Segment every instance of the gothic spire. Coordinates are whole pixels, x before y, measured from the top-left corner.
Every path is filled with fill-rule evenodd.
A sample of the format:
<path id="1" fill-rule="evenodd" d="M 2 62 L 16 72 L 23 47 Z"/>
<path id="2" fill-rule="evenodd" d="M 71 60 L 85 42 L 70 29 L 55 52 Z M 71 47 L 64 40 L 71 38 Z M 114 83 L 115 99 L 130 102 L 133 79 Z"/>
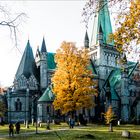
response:
<path id="1" fill-rule="evenodd" d="M 35 72 L 36 67 L 34 58 L 32 48 L 31 48 L 29 40 L 28 41 L 25 49 L 21 60 L 17 71 L 16 74 L 16 79 L 17 79 L 22 75 L 23 75 L 27 78 L 29 78 L 31 74 L 34 74 Z"/>
<path id="2" fill-rule="evenodd" d="M 87 31 L 86 30 L 84 42 L 84 46 L 85 48 L 89 48 L 89 39 Z"/>
<path id="3" fill-rule="evenodd" d="M 45 40 L 43 36 L 43 39 L 41 49 L 41 53 L 46 52 L 47 52 L 46 47 Z"/>
<path id="4" fill-rule="evenodd" d="M 92 46 L 96 44 L 97 44 L 98 38 L 97 39 L 98 33 L 102 31 L 103 37 L 103 43 L 112 45 L 114 44 L 113 42 L 109 42 L 109 36 L 112 32 L 112 27 L 111 23 L 110 16 L 108 8 L 108 4 L 107 0 L 99 0 L 99 12 L 94 14 L 93 17 L 94 15 L 93 27 L 91 40 L 91 44 L 90 45 Z"/>

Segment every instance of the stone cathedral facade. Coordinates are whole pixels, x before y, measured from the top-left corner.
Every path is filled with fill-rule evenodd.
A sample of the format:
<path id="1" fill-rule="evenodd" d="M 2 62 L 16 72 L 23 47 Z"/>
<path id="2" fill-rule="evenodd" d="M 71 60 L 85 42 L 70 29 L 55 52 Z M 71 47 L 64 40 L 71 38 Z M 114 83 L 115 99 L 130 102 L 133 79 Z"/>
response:
<path id="1" fill-rule="evenodd" d="M 101 113 L 106 111 L 109 105 L 112 105 L 114 111 L 118 118 L 122 121 L 127 123 L 135 121 L 138 123 L 140 122 L 140 74 L 139 63 L 133 62 L 128 61 L 125 54 L 121 55 L 114 47 L 114 42 L 108 42 L 109 34 L 112 33 L 109 11 L 106 3 L 105 5 L 94 18 L 94 22 L 92 32 L 91 39 L 89 39 L 87 30 L 85 35 L 84 46 L 90 50 L 91 62 L 91 67 L 93 74 L 95 78 L 98 82 L 98 96 L 94 100 L 97 105 L 93 108 L 80 110 L 76 112 L 77 117 L 81 113 L 85 115 L 89 120 L 94 120 L 99 121 L 101 118 Z M 13 86 L 9 88 L 7 92 L 8 116 L 8 121 L 26 121 L 30 122 L 33 120 L 46 121 L 48 116 L 52 118 L 58 114 L 54 110 L 52 103 L 54 99 L 54 96 L 51 90 L 51 79 L 52 75 L 55 71 L 56 65 L 54 59 L 54 53 L 47 52 L 45 41 L 44 37 L 41 48 L 42 49 L 37 49 L 35 57 L 34 57 L 32 49 L 29 40 L 28 41 L 20 63 L 16 73 Z M 120 65 L 118 62 L 122 56 L 125 61 L 124 65 Z M 106 2 L 106 0 L 103 1 Z"/>

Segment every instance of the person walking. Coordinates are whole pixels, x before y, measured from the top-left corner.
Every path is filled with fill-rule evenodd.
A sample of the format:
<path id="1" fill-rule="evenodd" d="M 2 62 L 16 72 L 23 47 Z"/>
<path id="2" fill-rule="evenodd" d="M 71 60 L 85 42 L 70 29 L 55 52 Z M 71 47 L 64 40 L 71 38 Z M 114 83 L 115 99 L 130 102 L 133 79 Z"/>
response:
<path id="1" fill-rule="evenodd" d="M 20 123 L 18 121 L 15 125 L 16 129 L 16 134 L 19 134 L 20 128 Z"/>
<path id="2" fill-rule="evenodd" d="M 73 128 L 75 124 L 74 118 L 70 118 L 70 128 Z"/>
<path id="3" fill-rule="evenodd" d="M 9 125 L 9 136 L 14 136 L 14 126 L 11 122 Z"/>

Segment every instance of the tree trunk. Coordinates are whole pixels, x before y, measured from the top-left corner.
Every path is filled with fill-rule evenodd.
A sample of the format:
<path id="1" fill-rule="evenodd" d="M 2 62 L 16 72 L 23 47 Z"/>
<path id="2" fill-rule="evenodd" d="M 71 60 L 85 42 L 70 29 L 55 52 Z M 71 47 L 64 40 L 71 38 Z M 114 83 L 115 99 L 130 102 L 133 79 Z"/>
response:
<path id="1" fill-rule="evenodd" d="M 111 122 L 109 125 L 109 132 L 113 132 L 113 127 Z"/>

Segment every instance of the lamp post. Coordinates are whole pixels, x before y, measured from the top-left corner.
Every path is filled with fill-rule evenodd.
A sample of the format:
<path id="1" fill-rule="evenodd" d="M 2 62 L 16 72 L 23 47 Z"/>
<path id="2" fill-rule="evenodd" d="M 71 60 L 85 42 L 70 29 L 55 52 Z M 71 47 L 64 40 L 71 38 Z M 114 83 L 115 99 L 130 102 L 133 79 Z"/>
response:
<path id="1" fill-rule="evenodd" d="M 28 116 L 29 112 L 29 84 L 27 80 L 27 86 L 26 93 L 25 106 L 25 122 L 26 128 L 29 128 L 28 121 L 29 114 Z"/>
<path id="2" fill-rule="evenodd" d="M 38 120 L 37 122 L 38 118 L 38 115 L 37 117 L 38 113 L 37 104 L 38 94 L 37 93 L 33 95 L 32 96 L 32 125 L 35 126 L 35 130 L 36 134 L 38 133 Z M 34 124 L 35 122 L 35 125 Z"/>
<path id="3" fill-rule="evenodd" d="M 38 91 L 35 95 L 36 105 L 36 134 L 38 134 L 38 99 L 41 91 L 40 90 L 40 86 L 38 82 L 37 87 L 38 85 Z"/>
<path id="4" fill-rule="evenodd" d="M 34 126 L 34 115 L 35 117 L 34 110 L 34 97 L 32 95 L 32 112 L 31 110 L 32 114 L 32 126 Z"/>
<path id="5" fill-rule="evenodd" d="M 36 99 L 35 97 L 36 101 L 36 134 L 38 134 L 38 110 L 37 103 L 38 95 L 37 94 L 35 95 Z"/>
<path id="6" fill-rule="evenodd" d="M 10 93 L 11 95 L 11 90 L 9 88 L 8 90 L 8 122 L 11 123 L 11 96 Z"/>

